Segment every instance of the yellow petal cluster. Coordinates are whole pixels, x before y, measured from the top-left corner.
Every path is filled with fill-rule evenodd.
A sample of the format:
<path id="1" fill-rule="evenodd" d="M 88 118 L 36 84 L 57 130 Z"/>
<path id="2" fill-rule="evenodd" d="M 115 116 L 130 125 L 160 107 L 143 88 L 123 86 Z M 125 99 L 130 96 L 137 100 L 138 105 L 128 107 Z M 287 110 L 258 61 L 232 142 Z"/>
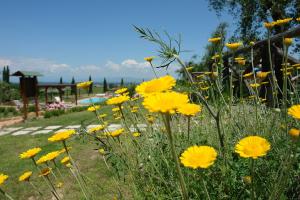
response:
<path id="1" fill-rule="evenodd" d="M 65 141 L 65 140 L 70 138 L 74 133 L 75 135 L 75 131 L 74 129 L 70 129 L 70 130 L 59 131 L 54 134 L 54 135 L 49 138 L 48 137 L 48 141 L 55 142 L 61 141 Z"/>
<path id="2" fill-rule="evenodd" d="M 116 89 L 115 94 L 122 94 L 128 91 L 128 89 L 126 88 L 121 88 L 117 90 Z"/>
<path id="3" fill-rule="evenodd" d="M 39 177 L 46 176 L 48 176 L 50 173 L 52 169 L 52 168 L 47 167 L 47 168 L 42 169 L 39 175 Z"/>
<path id="4" fill-rule="evenodd" d="M 106 101 L 107 104 L 110 105 L 120 105 L 125 102 L 129 100 L 130 98 L 129 96 L 123 95 L 119 95 L 121 96 L 113 97 L 111 98 Z"/>
<path id="5" fill-rule="evenodd" d="M 296 138 L 299 137 L 300 133 L 300 130 L 293 128 L 291 129 L 290 129 L 288 133 L 289 133 L 289 135 Z"/>
<path id="6" fill-rule="evenodd" d="M 179 113 L 189 117 L 194 116 L 199 112 L 201 111 L 201 106 L 196 104 L 188 103 L 186 104 L 185 104 L 179 107 L 178 110 Z"/>
<path id="7" fill-rule="evenodd" d="M 196 146 L 192 146 L 187 149 L 181 154 L 180 159 L 181 163 L 186 167 L 193 168 L 193 169 L 202 168 L 207 168 L 214 164 L 215 160 L 216 160 L 217 154 L 216 150 L 212 147 L 208 146 L 198 146 L 194 145 Z"/>
<path id="8" fill-rule="evenodd" d="M 79 88 L 86 89 L 90 87 L 90 85 L 94 82 L 92 81 L 85 81 L 87 82 L 82 82 L 77 84 L 77 88 Z"/>
<path id="9" fill-rule="evenodd" d="M 30 178 L 32 174 L 32 171 L 28 171 L 26 172 L 25 172 L 20 176 L 18 180 L 19 180 L 19 182 L 25 181 L 29 181 Z"/>
<path id="10" fill-rule="evenodd" d="M 176 112 L 179 107 L 189 102 L 188 96 L 187 95 L 172 91 L 161 93 L 157 93 L 150 95 L 146 96 L 143 102 L 144 107 L 150 112 L 157 112 L 173 114 Z"/>
<path id="11" fill-rule="evenodd" d="M 35 162 L 38 164 L 41 164 L 46 162 L 51 161 L 58 157 L 60 155 L 60 151 L 55 151 L 51 152 L 43 156 Z"/>
<path id="12" fill-rule="evenodd" d="M 210 38 L 209 37 L 208 42 L 214 43 L 217 43 L 221 41 L 221 37 L 216 37 L 212 38 Z"/>
<path id="13" fill-rule="evenodd" d="M 257 136 L 249 136 L 242 139 L 236 144 L 235 148 L 235 152 L 239 154 L 241 157 L 246 158 L 251 158 L 256 159 L 259 157 L 265 156 L 270 149 L 271 147 L 270 143 L 265 139 L 261 137 Z"/>
<path id="14" fill-rule="evenodd" d="M 7 180 L 9 176 L 8 176 L 4 174 L 0 174 L 0 185 L 1 185 Z"/>
<path id="15" fill-rule="evenodd" d="M 152 57 L 145 57 L 144 60 L 150 63 L 151 63 L 154 58 L 154 56 L 150 56 Z"/>
<path id="16" fill-rule="evenodd" d="M 293 38 L 284 38 L 284 43 L 286 46 L 290 46 L 293 42 Z"/>
<path id="17" fill-rule="evenodd" d="M 94 112 L 99 109 L 100 109 L 100 106 L 98 105 L 95 105 L 88 107 L 87 111 Z"/>
<path id="18" fill-rule="evenodd" d="M 268 74 L 272 73 L 270 72 L 257 72 L 256 75 L 257 78 L 264 79 L 268 76 Z"/>
<path id="19" fill-rule="evenodd" d="M 70 162 L 70 158 L 71 157 L 67 156 L 63 158 L 60 162 L 63 164 L 68 164 Z"/>
<path id="20" fill-rule="evenodd" d="M 143 96 L 145 96 L 154 93 L 166 91 L 170 90 L 176 84 L 176 80 L 171 76 L 169 75 L 167 75 L 162 77 L 143 82 L 139 85 L 135 89 L 137 93 Z"/>
<path id="21" fill-rule="evenodd" d="M 89 129 L 88 128 L 88 133 L 93 133 L 103 130 L 105 127 L 105 125 L 98 125 L 94 127 L 93 127 Z"/>
<path id="22" fill-rule="evenodd" d="M 233 50 L 235 50 L 239 48 L 242 44 L 243 43 L 237 42 L 235 43 L 226 43 L 225 46 L 230 49 Z"/>
<path id="23" fill-rule="evenodd" d="M 114 131 L 110 132 L 110 136 L 115 137 L 117 137 L 121 135 L 124 131 L 124 129 L 122 128 L 120 129 L 118 129 Z"/>
<path id="24" fill-rule="evenodd" d="M 26 151 L 22 153 L 21 153 L 19 157 L 22 159 L 25 159 L 32 158 L 38 154 L 42 149 L 38 147 L 37 148 L 33 148 Z"/>
<path id="25" fill-rule="evenodd" d="M 288 115 L 289 115 L 296 119 L 300 119 L 300 105 L 295 105 L 291 106 L 288 110 Z"/>

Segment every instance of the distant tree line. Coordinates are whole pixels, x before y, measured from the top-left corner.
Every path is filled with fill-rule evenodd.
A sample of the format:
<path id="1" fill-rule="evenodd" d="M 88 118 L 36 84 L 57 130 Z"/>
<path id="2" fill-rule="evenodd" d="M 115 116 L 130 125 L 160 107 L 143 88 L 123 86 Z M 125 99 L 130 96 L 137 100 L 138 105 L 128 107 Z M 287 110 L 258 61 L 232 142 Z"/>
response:
<path id="1" fill-rule="evenodd" d="M 10 71 L 9 66 L 5 66 L 3 67 L 2 76 L 2 81 L 8 83 L 10 83 Z"/>

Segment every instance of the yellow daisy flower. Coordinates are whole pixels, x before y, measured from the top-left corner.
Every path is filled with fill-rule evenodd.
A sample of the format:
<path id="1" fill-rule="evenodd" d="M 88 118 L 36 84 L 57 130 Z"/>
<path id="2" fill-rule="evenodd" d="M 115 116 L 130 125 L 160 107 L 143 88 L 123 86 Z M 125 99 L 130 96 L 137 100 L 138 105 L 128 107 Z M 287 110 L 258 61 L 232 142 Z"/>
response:
<path id="1" fill-rule="evenodd" d="M 10 176 L 8 176 L 4 174 L 0 174 L 0 184 L 1 186 L 4 182 L 5 184 L 5 182 L 8 178 Z"/>
<path id="2" fill-rule="evenodd" d="M 181 154 L 180 159 L 181 163 L 186 167 L 193 168 L 193 169 L 202 168 L 207 168 L 214 164 L 215 160 L 216 160 L 217 154 L 216 150 L 212 147 L 208 146 L 198 146 L 194 145 L 196 146 L 192 146 L 187 149 Z"/>
<path id="3" fill-rule="evenodd" d="M 39 177 L 46 176 L 48 176 L 50 173 L 52 169 L 52 168 L 47 167 L 47 168 L 42 169 L 39 175 Z"/>
<path id="4" fill-rule="evenodd" d="M 106 127 L 103 125 L 98 125 L 94 127 L 93 127 L 89 129 L 88 128 L 88 133 L 94 133 L 102 130 Z"/>
<path id="5" fill-rule="evenodd" d="M 75 130 L 74 129 L 70 129 L 70 130 L 59 131 L 54 134 L 54 135 L 49 138 L 48 137 L 48 141 L 55 142 L 60 141 L 64 141 L 68 139 L 74 134 L 75 134 Z"/>
<path id="6" fill-rule="evenodd" d="M 32 171 L 28 171 L 26 172 L 25 172 L 20 176 L 18 180 L 19 180 L 19 182 L 25 181 L 29 181 L 30 178 L 32 174 Z"/>
<path id="7" fill-rule="evenodd" d="M 257 136 L 249 136 L 242 139 L 236 144 L 235 148 L 235 152 L 239 154 L 241 157 L 246 158 L 251 158 L 256 159 L 259 157 L 265 156 L 270 149 L 271 147 L 270 143 L 265 139 L 261 137 Z"/>
<path id="8" fill-rule="evenodd" d="M 300 133 L 300 130 L 293 128 L 291 129 L 290 129 L 288 133 L 289 133 L 289 135 L 295 138 L 298 138 Z"/>
<path id="9" fill-rule="evenodd" d="M 94 82 L 92 81 L 88 81 L 86 82 L 82 82 L 77 84 L 77 88 L 79 88 L 86 89 L 90 87 L 90 85 Z"/>
<path id="10" fill-rule="evenodd" d="M 171 92 L 158 93 L 146 96 L 143 102 L 144 107 L 150 112 L 157 112 L 174 114 L 176 111 L 180 106 L 189 102 L 188 96 L 185 94 L 183 94 L 171 91 Z"/>
<path id="11" fill-rule="evenodd" d="M 22 159 L 32 158 L 36 156 L 42 149 L 40 148 L 34 148 L 30 149 L 22 153 L 21 153 L 19 157 Z"/>
<path id="12" fill-rule="evenodd" d="M 136 87 L 135 91 L 139 94 L 143 96 L 145 96 L 154 93 L 166 91 L 170 90 L 176 84 L 176 80 L 171 76 L 169 75 L 153 79 L 149 81 L 142 82 L 141 84 Z"/>
<path id="13" fill-rule="evenodd" d="M 100 106 L 98 105 L 94 105 L 96 106 L 92 106 L 88 107 L 87 111 L 94 112 L 99 109 L 100 109 Z"/>
<path id="14" fill-rule="evenodd" d="M 237 42 L 235 43 L 226 43 L 225 46 L 230 49 L 233 50 L 235 50 L 239 48 L 242 44 L 243 43 Z"/>
<path id="15" fill-rule="evenodd" d="M 284 38 L 284 43 L 286 46 L 290 46 L 293 42 L 293 38 Z"/>
<path id="16" fill-rule="evenodd" d="M 110 136 L 115 137 L 117 137 L 121 135 L 124 131 L 124 129 L 122 128 L 120 129 L 118 129 L 114 131 L 110 132 Z"/>
<path id="17" fill-rule="evenodd" d="M 129 100 L 130 98 L 129 96 L 121 95 L 120 96 L 114 97 L 111 98 L 106 101 L 107 104 L 110 105 L 120 105 L 125 102 Z"/>
<path id="18" fill-rule="evenodd" d="M 150 63 L 152 62 L 155 57 L 153 56 L 149 57 L 145 57 L 144 60 Z"/>
<path id="19" fill-rule="evenodd" d="M 258 72 L 257 71 L 256 76 L 257 78 L 264 79 L 268 76 L 268 74 L 272 73 L 270 72 L 260 72 L 262 71 Z"/>
<path id="20" fill-rule="evenodd" d="M 264 22 L 264 24 L 265 28 L 270 29 L 274 27 L 276 23 L 274 22 Z"/>
<path id="21" fill-rule="evenodd" d="M 188 103 L 189 104 L 185 104 L 179 107 L 178 110 L 179 113 L 189 117 L 194 116 L 199 112 L 200 112 L 202 108 L 201 107 L 201 106 L 196 104 Z"/>
<path id="22" fill-rule="evenodd" d="M 115 94 L 122 94 L 128 91 L 128 89 L 126 88 L 121 88 L 117 90 L 116 89 Z"/>
<path id="23" fill-rule="evenodd" d="M 60 164 L 66 164 L 70 162 L 70 158 L 71 157 L 68 156 L 64 157 L 63 160 L 62 158 L 60 162 L 62 163 Z"/>
<path id="24" fill-rule="evenodd" d="M 209 42 L 213 43 L 217 43 L 221 41 L 221 37 L 217 37 L 213 38 L 209 38 L 208 41 Z"/>
<path id="25" fill-rule="evenodd" d="M 300 105 L 295 105 L 291 106 L 288 110 L 288 115 L 289 115 L 296 119 L 300 119 Z"/>
<path id="26" fill-rule="evenodd" d="M 138 132 L 134 132 L 132 135 L 135 137 L 139 137 L 141 134 Z"/>

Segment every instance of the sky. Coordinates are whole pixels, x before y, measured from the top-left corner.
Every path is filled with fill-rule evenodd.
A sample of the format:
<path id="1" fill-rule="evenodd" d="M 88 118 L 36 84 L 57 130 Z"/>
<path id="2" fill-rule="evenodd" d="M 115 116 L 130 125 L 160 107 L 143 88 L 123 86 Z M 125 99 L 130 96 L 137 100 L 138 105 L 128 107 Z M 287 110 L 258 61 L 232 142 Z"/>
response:
<path id="1" fill-rule="evenodd" d="M 85 81 L 91 75 L 93 80 L 101 83 L 104 77 L 112 81 L 116 81 L 122 78 L 127 82 L 153 78 L 153 74 L 149 65 L 143 58 L 149 56 L 157 56 L 157 46 L 140 38 L 134 30 L 133 25 L 151 29 L 161 33 L 165 31 L 176 38 L 180 33 L 182 40 L 182 49 L 189 51 L 182 54 L 182 58 L 187 61 L 196 54 L 201 56 L 211 34 L 220 22 L 227 22 L 233 30 L 232 17 L 225 14 L 218 18 L 214 11 L 209 10 L 207 0 L 95 0 L 53 0 L 49 1 L 33 0 L 20 1 L 16 0 L 0 0 L 0 28 L 0 66 L 9 65 L 12 72 L 17 70 L 38 71 L 44 75 L 38 81 L 46 81 L 57 82 L 62 75 L 64 82 L 69 82 L 74 75 L 76 81 Z M 173 75 L 178 66 L 174 65 L 169 68 L 169 73 Z M 158 73 L 162 75 L 167 72 L 162 68 Z M 158 65 L 161 61 L 157 58 L 154 64 Z M 229 35 L 233 33 L 229 30 Z"/>

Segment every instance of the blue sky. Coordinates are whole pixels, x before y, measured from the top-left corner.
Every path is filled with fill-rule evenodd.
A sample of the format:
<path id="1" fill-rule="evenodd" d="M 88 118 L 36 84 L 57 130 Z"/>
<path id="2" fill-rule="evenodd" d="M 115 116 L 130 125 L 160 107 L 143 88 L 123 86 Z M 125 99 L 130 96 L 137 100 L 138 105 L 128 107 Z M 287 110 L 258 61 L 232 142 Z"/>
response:
<path id="1" fill-rule="evenodd" d="M 209 10 L 207 0 L 155 0 L 151 1 L 141 0 L 53 0 L 49 1 L 33 0 L 20 1 L 14 0 L 7 1 L 0 0 L 1 11 L 0 16 L 0 66 L 9 64 L 12 70 L 35 70 L 43 73 L 42 81 L 57 81 L 62 74 L 65 81 L 69 81 L 73 75 L 76 80 L 86 80 L 90 73 L 96 81 L 101 81 L 104 76 L 112 80 L 122 77 L 129 80 L 133 78 L 146 79 L 153 77 L 148 65 L 144 62 L 143 58 L 152 55 L 156 55 L 156 46 L 139 38 L 132 25 L 147 27 L 160 32 L 167 30 L 171 35 L 182 35 L 184 49 L 192 51 L 181 56 L 187 60 L 194 54 L 201 55 L 211 33 L 220 22 L 225 21 L 230 24 L 232 18 L 226 14 L 218 18 L 214 12 Z M 173 73 L 177 66 L 173 66 L 169 73 Z M 162 70 L 161 74 L 166 73 Z"/>

